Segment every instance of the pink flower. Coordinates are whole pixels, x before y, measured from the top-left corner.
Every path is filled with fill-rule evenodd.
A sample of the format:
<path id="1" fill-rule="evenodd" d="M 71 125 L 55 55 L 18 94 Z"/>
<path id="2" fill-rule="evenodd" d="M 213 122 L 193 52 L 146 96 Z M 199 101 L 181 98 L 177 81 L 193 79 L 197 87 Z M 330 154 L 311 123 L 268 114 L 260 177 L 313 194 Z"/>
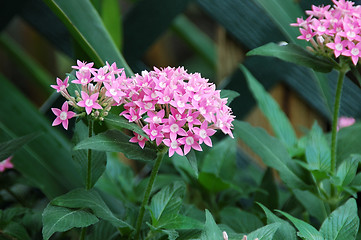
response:
<path id="1" fill-rule="evenodd" d="M 354 124 L 356 120 L 354 118 L 350 117 L 341 117 L 338 119 L 337 130 L 338 130 L 342 128 L 350 126 Z"/>
<path id="2" fill-rule="evenodd" d="M 335 41 L 330 43 L 327 43 L 326 46 L 334 50 L 334 54 L 336 58 L 340 55 L 345 51 L 348 44 L 348 41 L 346 40 L 341 40 L 341 37 L 337 35 L 335 38 Z"/>
<path id="3" fill-rule="evenodd" d="M 99 93 L 95 93 L 90 96 L 85 92 L 83 91 L 81 91 L 81 94 L 82 100 L 77 103 L 77 105 L 81 107 L 85 107 L 86 113 L 89 115 L 91 113 L 92 109 L 102 109 L 102 107 L 97 103 L 97 99 L 99 95 Z"/>
<path id="4" fill-rule="evenodd" d="M 356 46 L 353 42 L 349 42 L 348 45 L 348 49 L 350 49 L 343 52 L 342 51 L 342 55 L 346 56 L 350 56 L 354 65 L 357 65 L 357 63 L 359 59 L 361 56 L 361 42 L 357 43 Z"/>
<path id="5" fill-rule="evenodd" d="M 156 140 L 157 147 L 158 146 L 161 144 L 164 137 L 164 135 L 162 133 L 163 126 L 157 125 L 152 123 L 142 128 L 145 133 L 150 137 L 150 140 Z"/>
<path id="6" fill-rule="evenodd" d="M 199 137 L 199 140 L 200 144 L 204 142 L 204 143 L 210 147 L 212 147 L 212 142 L 210 138 L 210 136 L 214 135 L 217 132 L 213 129 L 208 128 L 208 124 L 205 120 L 205 122 L 203 122 L 199 129 L 198 127 L 193 128 L 194 133 Z"/>
<path id="7" fill-rule="evenodd" d="M 168 153 L 169 151 L 169 157 L 171 157 L 175 152 L 179 155 L 182 156 L 184 155 L 182 149 L 180 148 L 181 144 L 180 144 L 179 140 L 176 139 L 173 134 L 173 138 L 171 135 L 170 139 L 164 139 L 163 141 L 165 145 L 169 147 Z"/>
<path id="8" fill-rule="evenodd" d="M 58 91 L 56 92 L 61 92 L 65 90 L 69 85 L 68 83 L 69 77 L 66 77 L 63 82 L 62 80 L 58 78 L 56 79 L 57 85 L 52 85 L 50 86 Z"/>
<path id="9" fill-rule="evenodd" d="M 76 115 L 74 112 L 70 111 L 68 111 L 68 102 L 64 102 L 62 106 L 61 110 L 57 108 L 51 108 L 52 112 L 57 116 L 55 120 L 53 121 L 52 126 L 56 126 L 60 124 L 62 124 L 65 130 L 66 129 L 67 131 L 68 127 L 68 120 L 75 116 Z"/>
<path id="10" fill-rule="evenodd" d="M 91 67 L 95 64 L 91 62 L 91 63 L 82 62 L 78 60 L 77 61 L 77 66 L 72 66 L 73 69 L 77 69 L 82 73 L 90 72 L 93 73 L 95 72 L 95 69 Z"/>
<path id="11" fill-rule="evenodd" d="M 134 135 L 136 135 L 129 140 L 129 141 L 134 143 L 138 143 L 141 148 L 144 148 L 146 140 L 147 141 L 148 141 L 145 137 L 141 135 L 134 132 Z"/>
<path id="12" fill-rule="evenodd" d="M 4 160 L 0 162 L 0 172 L 4 172 L 6 169 L 10 169 L 14 167 L 12 163 L 11 164 L 11 160 L 13 156 L 11 156 L 9 157 Z"/>
<path id="13" fill-rule="evenodd" d="M 198 139 L 197 135 L 193 134 L 193 132 L 189 130 L 188 131 L 186 136 L 179 139 L 179 142 L 184 145 L 184 152 L 185 156 L 191 149 L 192 148 L 198 151 L 202 151 L 202 149 L 198 141 Z"/>

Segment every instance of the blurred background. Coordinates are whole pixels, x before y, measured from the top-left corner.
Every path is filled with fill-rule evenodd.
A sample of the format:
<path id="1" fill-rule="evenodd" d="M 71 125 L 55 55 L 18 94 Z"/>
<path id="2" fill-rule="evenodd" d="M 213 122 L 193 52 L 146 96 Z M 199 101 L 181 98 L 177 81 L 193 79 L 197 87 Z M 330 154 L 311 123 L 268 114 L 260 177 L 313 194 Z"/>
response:
<path id="1" fill-rule="evenodd" d="M 154 67 L 183 66 L 190 72 L 199 72 L 205 77 L 216 83 L 218 88 L 235 90 L 241 94 L 231 105 L 237 119 L 245 119 L 254 125 L 261 126 L 271 131 L 267 121 L 257 108 L 243 76 L 239 69 L 239 64 L 244 64 L 274 97 L 290 119 L 299 136 L 317 120 L 324 130 L 330 130 L 330 109 L 332 105 L 336 74 L 321 75 L 304 68 L 269 57 L 245 57 L 246 52 L 269 42 L 295 42 L 303 46 L 307 43 L 295 39 L 299 34 L 298 29 L 288 26 L 299 17 L 304 16 L 304 9 L 310 9 L 311 5 L 332 4 L 332 1 L 320 0 L 221 0 L 92 0 L 90 2 L 110 34 L 113 42 L 123 55 L 132 70 L 136 72 Z M 18 124 L 13 121 L 20 113 L 11 111 L 23 101 L 28 101 L 44 113 L 49 112 L 50 106 L 60 105 L 55 101 L 60 97 L 48 86 L 55 83 L 56 76 L 63 79 L 77 59 L 90 62 L 94 60 L 82 45 L 73 30 L 59 18 L 48 0 L 15 0 L 3 2 L 0 11 L 0 72 L 1 76 L 0 87 L 5 91 L 5 83 L 15 87 L 13 91 L 22 96 L 21 100 L 12 93 L 13 99 L 2 97 L 1 101 L 0 120 L 9 130 L 33 120 L 24 118 Z M 361 97 L 359 89 L 352 81 L 346 80 L 342 99 L 341 116 L 361 117 Z M 99 37 L 100 32 L 96 26 L 87 29 L 89 36 Z M 75 14 L 83 1 L 74 1 L 71 11 Z M 30 129 L 25 128 L 14 135 L 26 134 Z M 86 21 L 87 13 L 85 8 L 80 18 Z"/>

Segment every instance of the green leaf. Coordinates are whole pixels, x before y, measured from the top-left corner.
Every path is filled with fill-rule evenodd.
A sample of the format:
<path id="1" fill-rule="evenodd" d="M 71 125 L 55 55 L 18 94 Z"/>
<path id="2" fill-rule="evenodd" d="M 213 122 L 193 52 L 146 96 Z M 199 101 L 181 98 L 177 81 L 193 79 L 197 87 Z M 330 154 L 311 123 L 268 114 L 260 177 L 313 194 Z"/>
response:
<path id="1" fill-rule="evenodd" d="M 229 181 L 233 180 L 233 177 L 237 168 L 236 163 L 236 152 L 237 148 L 235 139 L 229 138 L 225 138 L 213 146 L 204 158 L 201 170 L 203 172 L 209 173 L 213 173 L 217 177 L 221 179 Z"/>
<path id="2" fill-rule="evenodd" d="M 186 159 L 187 158 L 192 169 L 194 174 L 196 177 L 197 179 L 198 177 L 198 165 L 197 158 L 193 149 L 191 149 L 191 151 L 186 155 Z"/>
<path id="3" fill-rule="evenodd" d="M 122 116 L 120 116 L 113 114 L 109 113 L 104 119 L 105 122 L 110 125 L 114 127 L 117 127 L 123 129 L 127 129 L 137 133 L 143 136 L 149 140 L 149 138 L 147 134 L 143 131 L 141 127 L 140 127 L 136 124 L 134 122 L 130 122 Z"/>
<path id="4" fill-rule="evenodd" d="M 121 132 L 117 130 L 109 130 L 105 132 L 84 140 L 77 144 L 74 148 L 74 150 L 87 149 L 91 149 L 100 151 L 117 152 L 121 152 L 127 157 L 131 159 L 150 161 L 154 160 L 156 157 L 156 151 L 152 149 L 146 147 L 142 150 L 139 145 L 129 142 L 130 137 Z"/>
<path id="5" fill-rule="evenodd" d="M 152 224 L 154 227 L 158 227 L 168 222 L 177 217 L 179 211 L 182 204 L 182 200 L 185 190 L 185 186 L 179 182 L 174 183 L 164 188 L 153 197 L 149 209 L 151 214 L 152 220 Z"/>
<path id="6" fill-rule="evenodd" d="M 178 229 L 176 230 L 183 229 L 203 229 L 203 223 L 200 222 L 200 221 L 190 217 L 179 214 L 174 218 L 173 218 L 166 222 L 161 225 L 162 228 L 167 229 Z"/>
<path id="7" fill-rule="evenodd" d="M 93 189 L 89 190 L 81 189 L 76 189 L 66 194 L 61 196 L 60 196 L 52 200 L 50 204 L 57 206 L 75 209 L 79 208 L 83 209 L 86 208 L 91 209 L 94 215 L 100 218 L 109 222 L 114 226 L 118 228 L 127 229 L 133 229 L 130 225 L 114 216 L 114 215 L 97 192 Z"/>
<path id="8" fill-rule="evenodd" d="M 243 211 L 238 208 L 229 206 L 224 208 L 220 211 L 221 222 L 227 225 L 232 228 L 235 232 L 241 233 L 254 231 L 255 230 L 263 226 L 263 224 L 261 220 L 255 215 L 254 214 Z"/>
<path id="9" fill-rule="evenodd" d="M 290 122 L 287 117 L 273 98 L 263 87 L 252 75 L 245 67 L 241 65 L 240 68 L 244 74 L 246 78 L 249 88 L 257 102 L 261 110 L 267 118 L 270 123 L 275 134 L 280 140 L 288 149 L 294 146 L 297 140 L 297 138 L 293 128 Z"/>
<path id="10" fill-rule="evenodd" d="M 327 172 L 328 174 L 331 170 L 331 150 L 324 134 L 322 130 L 316 122 L 315 123 L 312 128 L 307 137 L 306 146 L 306 160 L 308 164 L 308 169 L 310 170 L 317 180 L 321 180 L 327 176 Z M 318 173 L 319 172 L 324 173 L 323 176 Z"/>
<path id="11" fill-rule="evenodd" d="M 87 235 L 86 240 L 97 240 L 101 239 L 112 240 L 119 238 L 119 232 L 114 228 L 115 227 L 108 222 L 102 220 L 93 226 L 92 231 L 90 235 Z"/>
<path id="12" fill-rule="evenodd" d="M 215 222 L 210 212 L 207 209 L 205 210 L 206 214 L 206 220 L 204 228 L 200 239 L 203 240 L 218 239 L 222 239 L 223 234 Z"/>
<path id="13" fill-rule="evenodd" d="M 14 139 L 6 142 L 1 142 L 0 145 L 0 160 L 3 160 L 9 157 L 17 151 L 21 147 L 34 139 L 40 135 L 35 133 L 34 133 L 32 134 L 31 134 L 17 138 Z"/>
<path id="14" fill-rule="evenodd" d="M 351 240 L 355 239 L 358 232 L 359 226 L 359 218 L 357 214 L 357 205 L 355 199 L 351 198 L 345 204 L 341 206 L 331 213 L 331 215 L 325 220 L 320 229 L 320 231 L 323 235 L 325 239 L 330 240 Z"/>
<path id="15" fill-rule="evenodd" d="M 44 0 L 47 5 L 56 13 L 66 26 L 72 35 L 83 48 L 84 51 L 90 55 L 97 65 L 105 66 L 105 61 L 108 61 L 109 63 L 116 62 L 119 67 L 124 67 L 125 71 L 128 76 L 133 75 L 133 73 L 114 43 L 110 35 L 106 29 L 99 15 L 92 5 L 90 1 L 86 0 L 79 0 L 75 1 L 71 0 Z"/>
<path id="16" fill-rule="evenodd" d="M 327 216 L 330 211 L 326 202 L 323 201 L 318 197 L 309 191 L 302 191 L 298 189 L 294 189 L 293 192 L 295 196 L 299 202 L 307 211 L 310 215 L 316 218 L 319 222 L 320 223 L 322 223 Z"/>
<path id="17" fill-rule="evenodd" d="M 104 24 L 117 48 L 120 50 L 122 46 L 122 18 L 120 10 L 120 6 L 119 1 L 115 0 L 103 0 L 102 3 L 102 11 L 101 16 Z"/>
<path id="18" fill-rule="evenodd" d="M 0 141 L 5 141 L 27 135 L 31 133 L 38 132 L 42 133 L 41 137 L 34 139 L 17 151 L 16 155 L 12 160 L 17 170 L 34 186 L 38 188 L 50 199 L 62 194 L 74 188 L 81 186 L 81 179 L 77 171 L 76 166 L 71 157 L 70 146 L 69 140 L 57 130 L 61 128 L 51 126 L 51 121 L 44 117 L 34 105 L 27 99 L 4 77 L 0 75 Z M 24 119 L 32 119 L 25 124 Z"/>
<path id="19" fill-rule="evenodd" d="M 336 178 L 337 180 L 335 182 L 337 186 L 344 187 L 350 184 L 353 180 L 355 178 L 358 166 L 361 161 L 361 155 L 357 154 L 353 154 L 348 158 L 344 160 L 338 168 L 336 174 Z"/>
<path id="20" fill-rule="evenodd" d="M 361 137 L 361 123 L 356 122 L 354 125 L 340 129 L 337 136 L 337 162 L 339 163 L 344 160 L 350 157 L 351 154 L 361 154 L 361 149 L 359 146 L 358 141 Z"/>
<path id="21" fill-rule="evenodd" d="M 231 187 L 231 184 L 222 180 L 222 179 L 214 174 L 215 173 L 200 172 L 198 178 L 199 183 L 210 192 L 215 193 L 228 189 Z"/>
<path id="22" fill-rule="evenodd" d="M 273 237 L 276 232 L 279 228 L 281 224 L 279 223 L 272 223 L 254 231 L 247 235 L 247 238 L 250 239 L 254 239 L 258 238 L 260 240 L 264 240 L 273 239 Z"/>
<path id="23" fill-rule="evenodd" d="M 332 61 L 325 57 L 317 56 L 304 48 L 292 43 L 285 45 L 280 45 L 273 43 L 269 43 L 267 44 L 252 50 L 247 53 L 247 56 L 259 55 L 264 56 L 269 56 L 278 58 L 285 61 L 301 65 L 307 67 L 309 67 L 316 71 L 321 72 L 327 73 L 331 71 L 335 67 L 337 67 L 337 63 Z"/>
<path id="24" fill-rule="evenodd" d="M 235 136 L 239 138 L 245 142 L 252 150 L 260 156 L 265 164 L 270 167 L 274 168 L 278 171 L 283 182 L 291 188 L 295 188 L 306 189 L 307 185 L 287 166 L 291 161 L 286 149 L 283 146 L 277 139 L 268 135 L 264 129 L 252 127 L 249 123 L 239 121 L 235 119 L 234 124 L 234 130 Z"/>
<path id="25" fill-rule="evenodd" d="M 241 95 L 237 92 L 232 90 L 222 89 L 220 95 L 221 98 L 227 98 L 227 105 L 230 105 L 232 101 L 236 98 L 240 96 Z"/>
<path id="26" fill-rule="evenodd" d="M 320 233 L 311 225 L 303 221 L 296 218 L 295 218 L 287 213 L 277 210 L 279 212 L 289 219 L 295 226 L 298 230 L 299 232 L 297 233 L 299 237 L 304 238 L 307 240 L 324 240 L 324 239 L 321 233 Z"/>
<path id="27" fill-rule="evenodd" d="M 90 173 L 91 183 L 92 188 L 97 181 L 104 172 L 106 167 L 107 161 L 107 157 L 105 151 L 91 151 L 91 169 Z M 83 178 L 83 183 L 85 187 L 87 185 L 88 163 L 88 150 L 73 150 L 72 154 L 73 160 L 79 164 L 81 173 Z M 84 139 L 88 138 L 88 128 L 82 121 L 78 121 L 80 122 L 76 123 L 74 136 L 73 137 L 73 141 L 74 145 L 78 143 Z"/>
<path id="28" fill-rule="evenodd" d="M 258 203 L 264 211 L 267 217 L 267 224 L 275 223 L 279 223 L 281 224 L 279 227 L 279 228 L 275 234 L 273 239 L 276 240 L 286 240 L 284 239 L 291 240 L 297 240 L 296 232 L 294 228 L 286 221 L 280 218 L 271 212 L 268 208 L 263 205 L 259 203 Z"/>
<path id="29" fill-rule="evenodd" d="M 273 209 L 278 208 L 278 200 L 279 200 L 277 184 L 276 183 L 273 175 L 273 171 L 271 168 L 267 168 L 262 179 L 261 185 L 258 187 L 264 191 L 259 191 L 255 193 L 254 200 L 255 202 L 259 202 L 265 205 L 269 208 Z"/>
<path id="30" fill-rule="evenodd" d="M 52 206 L 50 203 L 45 209 L 43 213 L 43 231 L 42 229 L 43 239 L 47 240 L 56 232 L 64 232 L 71 229 L 75 227 L 79 228 L 82 227 L 86 227 L 95 223 L 98 222 L 98 218 L 92 214 L 88 212 L 81 210 L 73 210 L 56 206 Z"/>
<path id="31" fill-rule="evenodd" d="M 192 167 L 191 162 L 186 156 L 181 156 L 177 154 L 175 154 L 171 157 L 172 163 L 177 171 L 178 171 L 184 180 L 187 180 L 187 182 L 191 182 L 192 180 L 192 178 L 197 179 L 198 177 L 198 169 L 197 162 L 193 163 L 194 164 Z M 193 161 L 198 159 L 191 159 Z M 195 168 L 196 166 L 196 170 Z"/>
<path id="32" fill-rule="evenodd" d="M 1 233 L 12 236 L 15 239 L 27 240 L 31 240 L 31 238 L 28 233 L 26 229 L 22 225 L 17 222 L 12 221 L 5 226 L 5 228 L 0 231 L 0 236 L 1 238 Z M 13 239 L 12 237 L 11 239 Z"/>
<path id="33" fill-rule="evenodd" d="M 172 23 L 172 29 L 192 48 L 203 58 L 212 69 L 215 69 L 217 64 L 216 61 L 216 48 L 213 42 L 204 32 L 197 28 L 197 26 L 190 21 L 187 17 L 183 15 L 179 15 Z"/>

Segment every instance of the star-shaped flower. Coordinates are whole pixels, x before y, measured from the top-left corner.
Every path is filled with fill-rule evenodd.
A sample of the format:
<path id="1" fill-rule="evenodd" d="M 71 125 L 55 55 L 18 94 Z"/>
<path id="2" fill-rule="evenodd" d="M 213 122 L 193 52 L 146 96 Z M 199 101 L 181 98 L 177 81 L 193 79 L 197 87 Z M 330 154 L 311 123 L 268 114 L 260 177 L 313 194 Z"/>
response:
<path id="1" fill-rule="evenodd" d="M 52 112 L 57 116 L 55 120 L 53 121 L 52 126 L 56 126 L 60 124 L 67 130 L 68 128 L 68 120 L 75 116 L 76 115 L 74 112 L 70 111 L 68 111 L 68 102 L 64 102 L 61 109 L 55 108 L 51 108 Z"/>

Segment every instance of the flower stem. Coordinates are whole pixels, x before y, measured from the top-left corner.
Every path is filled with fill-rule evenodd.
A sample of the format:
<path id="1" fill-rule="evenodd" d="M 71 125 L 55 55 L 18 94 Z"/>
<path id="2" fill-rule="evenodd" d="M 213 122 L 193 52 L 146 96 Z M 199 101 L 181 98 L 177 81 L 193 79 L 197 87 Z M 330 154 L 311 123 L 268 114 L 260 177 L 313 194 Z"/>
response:
<path id="1" fill-rule="evenodd" d="M 337 127 L 338 119 L 340 104 L 342 90 L 344 78 L 347 71 L 348 70 L 342 69 L 339 72 L 338 80 L 335 98 L 333 116 L 332 130 L 331 147 L 331 171 L 334 175 L 335 174 L 336 168 L 336 158 L 337 138 Z"/>
<path id="2" fill-rule="evenodd" d="M 136 224 L 136 227 L 135 240 L 138 240 L 139 238 L 141 227 L 145 211 L 145 207 L 148 203 L 150 196 L 151 191 L 158 172 L 161 165 L 162 160 L 166 152 L 167 148 L 161 150 L 157 153 L 157 157 L 154 163 L 148 184 L 144 195 L 140 210 L 138 216 Z"/>
<path id="3" fill-rule="evenodd" d="M 87 157 L 88 157 L 87 171 L 86 182 L 86 190 L 90 190 L 92 188 L 91 177 L 91 173 L 92 155 L 92 150 L 90 149 L 88 149 Z M 92 137 L 93 129 L 93 120 L 89 120 L 89 125 L 88 130 L 89 128 L 88 136 L 91 137 Z"/>

